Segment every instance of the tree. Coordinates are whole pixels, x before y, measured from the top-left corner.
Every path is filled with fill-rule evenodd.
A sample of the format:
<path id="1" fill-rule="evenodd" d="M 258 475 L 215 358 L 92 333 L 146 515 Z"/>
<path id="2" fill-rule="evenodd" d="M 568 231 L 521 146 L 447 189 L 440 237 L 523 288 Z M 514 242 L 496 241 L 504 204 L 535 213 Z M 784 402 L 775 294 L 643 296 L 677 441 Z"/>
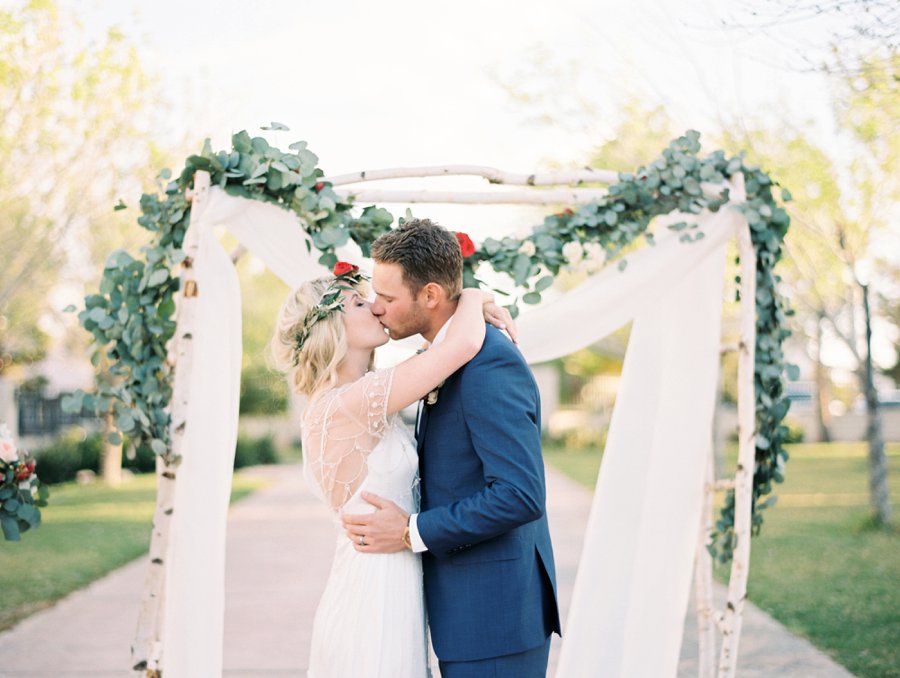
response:
<path id="1" fill-rule="evenodd" d="M 791 188 L 795 199 L 791 208 L 793 227 L 786 241 L 788 254 L 785 275 L 799 310 L 797 328 L 806 334 L 816 361 L 820 394 L 826 386 L 819 351 L 825 331 L 843 344 L 854 359 L 861 392 L 865 395 L 868 422 L 866 436 L 869 446 L 870 496 L 876 524 L 888 524 L 891 514 L 880 410 L 874 382 L 875 367 L 871 354 L 872 315 L 879 315 L 878 297 L 870 294 L 870 281 L 895 275 L 898 262 L 876 257 L 880 242 L 890 230 L 900 195 L 900 143 L 896 130 L 900 116 L 900 95 L 895 84 L 900 71 L 900 60 L 896 54 L 889 60 L 879 58 L 870 62 L 860 59 L 858 69 L 834 78 L 836 115 L 844 136 L 846 164 L 841 165 L 797 130 L 785 124 L 775 130 L 759 127 L 736 136 L 726 136 L 726 147 L 748 147 L 752 159 L 772 169 L 773 176 Z M 819 412 L 824 425 L 827 418 L 825 404 L 820 401 Z"/>
<path id="2" fill-rule="evenodd" d="M 836 81 L 836 110 L 841 127 L 849 133 L 855 153 L 849 167 L 849 181 L 852 191 L 848 211 L 854 222 L 838 225 L 838 241 L 843 259 L 857 287 L 863 311 L 865 354 L 860 356 L 860 379 L 866 399 L 870 497 L 875 522 L 880 525 L 888 525 L 892 512 L 887 479 L 887 464 L 879 402 L 873 376 L 874 369 L 871 352 L 872 316 L 871 303 L 878 299 L 870 294 L 870 285 L 882 272 L 872 269 L 874 264 L 887 262 L 877 257 L 878 235 L 889 230 L 898 216 L 897 204 L 900 199 L 900 90 L 900 51 L 895 47 L 884 56 L 860 60 L 857 73 L 849 73 Z"/>
<path id="3" fill-rule="evenodd" d="M 795 53 L 794 68 L 807 71 L 821 71 L 842 77 L 855 73 L 857 69 L 876 62 L 900 46 L 900 6 L 893 0 L 751 0 L 750 2 L 736 3 L 732 12 L 720 20 L 722 28 L 729 31 L 767 35 L 780 45 L 792 46 Z M 848 46 L 851 46 L 855 58 L 847 59 Z M 817 41 L 816 34 L 823 36 Z"/>
<path id="4" fill-rule="evenodd" d="M 149 128 L 152 116 L 147 115 L 159 98 L 141 67 L 136 52 L 119 31 L 112 30 L 98 43 L 84 44 L 86 38 L 73 17 L 59 10 L 53 0 L 34 0 L 12 9 L 0 10 L 0 215 L 0 238 L 4 244 L 0 252 L 0 336 L 0 370 L 41 357 L 48 341 L 39 321 L 54 313 L 47 296 L 61 281 L 81 283 L 100 257 L 105 257 L 111 246 L 128 243 L 124 218 L 111 209 L 119 196 L 136 193 L 157 156 Z"/>
<path id="5" fill-rule="evenodd" d="M 137 51 L 118 30 L 111 30 L 98 42 L 89 42 L 73 16 L 59 9 L 53 0 L 35 0 L 0 11 L 0 237 L 4 245 L 0 252 L 0 373 L 13 366 L 39 359 L 47 349 L 48 337 L 42 326 L 49 321 L 68 328 L 67 342 L 73 350 L 84 349 L 85 340 L 73 318 L 64 318 L 50 300 L 52 291 L 62 286 L 96 285 L 97 272 L 113 247 L 135 247 L 144 238 L 123 212 L 112 209 L 119 197 L 139 194 L 142 185 L 152 180 L 151 168 L 162 166 L 165 157 L 153 140 L 159 92 L 140 64 Z M 121 447 L 111 443 L 105 451 L 104 478 L 117 479 L 121 466 Z"/>
<path id="6" fill-rule="evenodd" d="M 776 126 L 747 122 L 741 131 L 723 133 L 720 145 L 734 152 L 744 149 L 751 161 L 769 169 L 775 179 L 790 190 L 793 199 L 788 205 L 793 224 L 785 242 L 786 254 L 780 271 L 785 283 L 790 288 L 795 314 L 792 330 L 803 343 L 814 366 L 814 377 L 816 384 L 816 413 L 822 440 L 830 440 L 828 405 L 831 390 L 830 367 L 822 362 L 822 347 L 830 321 L 846 315 L 848 307 L 852 308 L 852 293 L 844 281 L 844 267 L 836 248 L 831 226 L 842 219 L 841 196 L 836 167 L 826 152 L 820 148 L 800 129 L 796 129 L 786 122 Z"/>
<path id="7" fill-rule="evenodd" d="M 260 261 L 250 256 L 244 256 L 236 265 L 241 284 L 241 293 L 244 298 L 253 301 L 242 305 L 242 329 L 243 351 L 241 381 L 240 413 L 253 415 L 281 413 L 287 409 L 288 397 L 287 382 L 282 374 L 273 369 L 268 354 L 268 344 L 273 334 L 278 312 L 289 291 L 288 287 L 271 272 L 264 269 Z"/>

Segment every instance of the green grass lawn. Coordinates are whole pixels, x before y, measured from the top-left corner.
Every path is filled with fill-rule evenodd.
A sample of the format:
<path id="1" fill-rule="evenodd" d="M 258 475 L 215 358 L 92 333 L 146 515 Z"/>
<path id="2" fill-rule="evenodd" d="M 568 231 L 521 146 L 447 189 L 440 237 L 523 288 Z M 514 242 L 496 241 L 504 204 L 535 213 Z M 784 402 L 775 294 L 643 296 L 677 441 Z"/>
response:
<path id="1" fill-rule="evenodd" d="M 776 487 L 779 503 L 766 512 L 762 534 L 753 540 L 748 598 L 799 635 L 804 636 L 855 674 L 867 678 L 900 677 L 900 532 L 895 526 L 893 530 L 874 530 L 869 525 L 866 448 L 863 443 L 791 444 L 785 483 Z M 595 451 L 570 451 L 550 448 L 545 451 L 546 461 L 589 488 L 594 486 L 601 456 Z M 900 443 L 888 445 L 890 489 L 895 515 L 900 514 Z M 716 574 L 721 581 L 728 575 L 724 570 Z"/>
<path id="2" fill-rule="evenodd" d="M 23 534 L 20 542 L 0 542 L 0 630 L 11 627 L 15 622 L 145 553 L 149 546 L 150 528 L 155 505 L 155 478 L 153 474 L 142 474 L 116 489 L 97 484 L 79 486 L 73 482 L 51 486 L 50 504 L 42 509 L 42 526 Z M 232 502 L 262 486 L 262 481 L 236 473 L 233 484 Z"/>

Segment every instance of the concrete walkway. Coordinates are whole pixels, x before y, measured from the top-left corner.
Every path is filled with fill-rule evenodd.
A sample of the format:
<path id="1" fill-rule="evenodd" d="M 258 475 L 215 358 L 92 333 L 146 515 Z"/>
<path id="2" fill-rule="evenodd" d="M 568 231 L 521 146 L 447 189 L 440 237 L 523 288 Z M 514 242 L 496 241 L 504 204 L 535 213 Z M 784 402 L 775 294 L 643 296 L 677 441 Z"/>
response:
<path id="1" fill-rule="evenodd" d="M 226 585 L 225 674 L 228 678 L 269 678 L 305 675 L 313 614 L 327 576 L 334 541 L 327 509 L 317 503 L 305 489 L 297 466 L 260 467 L 246 471 L 272 480 L 271 485 L 234 505 L 229 517 Z M 143 557 L 0 634 L 0 678 L 94 678 L 128 675 L 129 655 L 145 568 Z M 741 678 L 853 678 L 850 674 L 804 640 L 796 637 L 752 605 L 747 605 L 737 674 Z M 592 494 L 558 473 L 548 470 L 548 509 L 556 554 L 562 612 L 565 621 Z M 689 614 L 678 677 L 696 676 L 696 643 L 694 619 Z M 550 676 L 561 642 L 554 636 Z"/>

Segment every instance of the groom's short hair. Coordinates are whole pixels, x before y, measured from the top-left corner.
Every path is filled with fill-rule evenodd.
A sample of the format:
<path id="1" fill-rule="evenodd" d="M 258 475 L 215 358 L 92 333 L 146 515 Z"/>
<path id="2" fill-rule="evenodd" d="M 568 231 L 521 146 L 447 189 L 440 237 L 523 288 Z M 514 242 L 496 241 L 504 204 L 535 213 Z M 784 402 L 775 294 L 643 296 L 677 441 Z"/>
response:
<path id="1" fill-rule="evenodd" d="M 402 268 L 404 281 L 414 296 L 430 281 L 439 284 L 451 300 L 459 298 L 462 288 L 462 255 L 459 241 L 452 232 L 428 219 L 413 219 L 382 235 L 372 244 L 371 255 L 376 262 L 397 264 Z"/>

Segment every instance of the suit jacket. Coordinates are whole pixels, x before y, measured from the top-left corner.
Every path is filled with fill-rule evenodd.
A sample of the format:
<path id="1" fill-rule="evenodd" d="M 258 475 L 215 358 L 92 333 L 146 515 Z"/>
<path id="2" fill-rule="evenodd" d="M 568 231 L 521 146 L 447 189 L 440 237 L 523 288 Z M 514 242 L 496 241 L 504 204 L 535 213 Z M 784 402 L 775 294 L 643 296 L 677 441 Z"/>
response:
<path id="1" fill-rule="evenodd" d="M 445 381 L 433 406 L 424 406 L 418 432 L 422 500 L 416 528 L 428 549 L 423 555 L 424 583 L 432 642 L 441 661 L 469 661 L 518 653 L 541 645 L 552 632 L 560 632 L 553 555 L 545 509 L 545 482 L 540 440 L 540 397 L 534 378 L 519 350 L 500 331 L 489 325 L 482 349 L 475 358 Z"/>

